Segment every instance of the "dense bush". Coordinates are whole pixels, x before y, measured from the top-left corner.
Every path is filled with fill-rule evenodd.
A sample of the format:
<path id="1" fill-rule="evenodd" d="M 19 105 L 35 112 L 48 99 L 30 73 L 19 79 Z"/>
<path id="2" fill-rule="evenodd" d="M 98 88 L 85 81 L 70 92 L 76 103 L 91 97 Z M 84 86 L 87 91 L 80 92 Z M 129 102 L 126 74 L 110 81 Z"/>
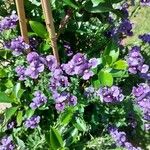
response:
<path id="1" fill-rule="evenodd" d="M 134 34 L 132 31 L 133 25 L 130 21 L 131 16 L 135 11 L 128 13 L 130 5 L 122 0 L 53 0 L 51 1 L 55 26 L 58 37 L 57 42 L 61 64 L 58 64 L 53 54 L 40 3 L 38 0 L 25 0 L 25 6 L 28 28 L 29 44 L 25 43 L 23 37 L 21 37 L 18 22 L 18 17 L 16 12 L 14 3 L 1 1 L 0 38 L 1 47 L 0 54 L 0 103 L 11 103 L 11 107 L 7 108 L 1 113 L 0 136 L 1 140 L 0 145 L 0 150 L 9 150 L 14 149 L 23 150 L 32 149 L 36 150 L 40 149 L 67 150 L 65 149 L 76 150 L 96 150 L 121 150 L 125 149 L 130 150 L 148 150 L 150 123 L 150 87 L 149 83 L 150 77 L 149 66 L 149 62 L 147 58 L 147 50 L 150 43 L 150 34 L 139 35 L 140 43 L 129 45 L 125 44 L 125 39 Z M 141 5 L 148 6 L 150 1 L 141 1 L 136 4 L 135 9 Z M 65 21 L 66 16 L 70 20 Z M 32 50 L 28 53 L 28 49 Z"/>

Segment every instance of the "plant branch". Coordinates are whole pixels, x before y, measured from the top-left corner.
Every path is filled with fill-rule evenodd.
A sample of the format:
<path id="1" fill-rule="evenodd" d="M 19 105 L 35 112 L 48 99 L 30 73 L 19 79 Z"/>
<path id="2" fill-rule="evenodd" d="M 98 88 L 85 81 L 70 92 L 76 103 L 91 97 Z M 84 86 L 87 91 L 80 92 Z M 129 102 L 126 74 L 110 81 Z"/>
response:
<path id="1" fill-rule="evenodd" d="M 68 8 L 67 13 L 63 19 L 61 21 L 59 26 L 59 30 L 57 34 L 57 39 L 58 39 L 61 33 L 62 33 L 68 22 L 72 16 L 73 13 L 71 9 L 69 9 Z"/>
<path id="2" fill-rule="evenodd" d="M 25 13 L 24 4 L 24 0 L 15 0 L 16 2 L 17 11 L 19 19 L 19 22 L 21 34 L 25 42 L 25 43 L 29 44 L 29 40 L 28 35 L 27 27 Z M 30 51 L 30 49 L 28 49 L 27 52 L 28 54 Z"/>
<path id="3" fill-rule="evenodd" d="M 55 31 L 55 27 L 54 26 L 52 12 L 50 2 L 50 0 L 41 0 L 42 7 L 45 18 L 45 20 L 47 28 L 49 35 L 50 41 L 51 39 L 51 44 L 53 52 L 53 56 L 54 55 L 56 59 L 58 64 L 60 63 L 59 58 L 58 50 L 57 45 L 57 39 Z"/>

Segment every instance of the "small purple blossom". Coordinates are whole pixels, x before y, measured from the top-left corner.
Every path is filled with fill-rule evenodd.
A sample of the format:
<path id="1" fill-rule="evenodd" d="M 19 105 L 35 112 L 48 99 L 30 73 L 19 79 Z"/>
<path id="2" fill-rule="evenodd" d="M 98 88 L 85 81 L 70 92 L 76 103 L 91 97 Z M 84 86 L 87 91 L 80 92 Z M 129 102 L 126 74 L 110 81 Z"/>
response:
<path id="1" fill-rule="evenodd" d="M 150 0 L 140 0 L 141 5 L 144 6 L 150 6 Z"/>
<path id="2" fill-rule="evenodd" d="M 122 91 L 119 87 L 115 86 L 113 86 L 109 88 L 109 87 L 100 88 L 97 93 L 97 94 L 100 98 L 100 99 L 102 102 L 111 103 L 121 102 L 124 98 L 124 94 L 123 96 Z"/>
<path id="3" fill-rule="evenodd" d="M 15 126 L 15 121 L 12 121 L 7 124 L 7 129 L 13 129 Z"/>
<path id="4" fill-rule="evenodd" d="M 144 63 L 144 59 L 140 52 L 140 47 L 134 46 L 130 51 L 127 57 L 127 60 L 129 67 L 128 71 L 132 74 L 136 74 L 138 73 L 144 75 L 142 74 L 147 74 L 149 70 L 149 66 L 145 64 Z"/>
<path id="5" fill-rule="evenodd" d="M 18 16 L 17 16 L 15 11 L 12 11 L 11 15 L 4 18 L 0 21 L 0 32 L 4 31 L 5 30 L 12 29 L 16 27 L 18 19 Z"/>
<path id="6" fill-rule="evenodd" d="M 46 104 L 47 100 L 47 97 L 40 91 L 36 91 L 34 94 L 35 97 L 32 99 L 32 103 L 30 105 L 31 108 L 34 109 L 38 108 L 43 105 Z"/>
<path id="7" fill-rule="evenodd" d="M 68 103 L 69 105 L 73 106 L 77 105 L 77 97 L 73 95 L 70 95 Z"/>
<path id="8" fill-rule="evenodd" d="M 84 95 L 87 97 L 92 97 L 94 95 L 95 91 L 94 87 L 90 86 L 88 88 L 87 86 L 84 90 Z"/>
<path id="9" fill-rule="evenodd" d="M 40 116 L 33 116 L 29 118 L 25 121 L 25 123 L 24 124 L 26 128 L 30 128 L 33 129 L 37 127 L 40 121 Z"/>
<path id="10" fill-rule="evenodd" d="M 118 32 L 124 34 L 122 35 L 132 36 L 133 34 L 132 30 L 131 32 L 132 28 L 132 25 L 128 19 L 125 19 L 124 21 L 123 19 L 118 29 Z"/>
<path id="11" fill-rule="evenodd" d="M 140 98 L 142 95 L 142 98 L 141 99 L 147 95 L 150 91 L 150 86 L 144 83 L 140 83 L 137 87 L 134 86 L 132 90 L 132 94 L 137 98 Z"/>
<path id="12" fill-rule="evenodd" d="M 12 139 L 10 136 L 6 136 L 2 138 L 0 142 L 0 150 L 14 150 L 15 149 L 15 145 L 13 144 Z"/>
<path id="13" fill-rule="evenodd" d="M 12 50 L 13 55 L 18 56 L 22 54 L 23 52 L 29 48 L 29 45 L 24 42 L 23 37 L 20 36 L 16 38 L 11 40 L 9 44 L 9 42 L 6 42 L 5 47 L 11 50 Z"/>
<path id="14" fill-rule="evenodd" d="M 56 110 L 59 112 L 63 111 L 65 108 L 65 103 L 63 102 L 61 103 L 56 103 L 55 106 Z"/>
<path id="15" fill-rule="evenodd" d="M 54 71 L 57 67 L 57 62 L 56 58 L 52 55 L 48 55 L 47 57 L 46 55 L 46 63 L 49 69 L 49 70 Z"/>
<path id="16" fill-rule="evenodd" d="M 37 79 L 40 73 L 43 72 L 45 67 L 44 66 L 45 61 L 43 57 L 42 59 L 41 55 L 40 57 L 38 53 L 34 52 L 30 52 L 27 56 L 27 60 L 30 65 L 28 66 L 25 72 L 25 75 L 28 76 L 33 79 Z"/>
<path id="17" fill-rule="evenodd" d="M 21 81 L 25 80 L 26 76 L 25 78 L 25 74 L 26 68 L 23 66 L 17 66 L 15 69 L 16 72 L 19 77 L 20 82 Z"/>

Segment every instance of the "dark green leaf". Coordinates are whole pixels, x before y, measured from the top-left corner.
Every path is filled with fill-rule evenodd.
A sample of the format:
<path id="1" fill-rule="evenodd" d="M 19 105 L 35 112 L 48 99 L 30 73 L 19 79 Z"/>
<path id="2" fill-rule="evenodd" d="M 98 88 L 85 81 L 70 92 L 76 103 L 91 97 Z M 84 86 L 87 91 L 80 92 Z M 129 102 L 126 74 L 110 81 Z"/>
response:
<path id="1" fill-rule="evenodd" d="M 73 0 L 63 0 L 65 4 L 66 4 L 73 8 L 78 9 L 78 7 Z"/>
<path id="2" fill-rule="evenodd" d="M 113 10 L 113 8 L 111 4 L 112 3 L 101 3 L 95 7 L 93 7 L 92 1 L 91 3 L 90 1 L 86 3 L 85 8 L 86 10 L 92 13 L 98 13 L 109 12 Z"/>
<path id="3" fill-rule="evenodd" d="M 53 127 L 51 127 L 50 134 L 50 143 L 53 150 L 56 150 L 63 147 L 63 140 L 58 130 Z"/>
<path id="4" fill-rule="evenodd" d="M 29 21 L 29 25 L 30 23 L 31 28 L 39 37 L 43 38 L 47 38 L 48 36 L 48 34 L 46 28 L 42 23 L 35 21 Z"/>
<path id="5" fill-rule="evenodd" d="M 0 103 L 11 103 L 15 101 L 12 99 L 8 96 L 6 96 L 8 95 L 2 92 L 0 92 Z"/>
<path id="6" fill-rule="evenodd" d="M 96 6 L 100 3 L 105 2 L 105 0 L 91 0 L 91 1 L 93 4 L 93 6 Z"/>
<path id="7" fill-rule="evenodd" d="M 4 78 L 7 77 L 7 71 L 6 73 L 5 69 L 1 69 L 0 67 L 0 78 Z"/>
<path id="8" fill-rule="evenodd" d="M 85 122 L 82 118 L 76 117 L 74 122 L 73 123 L 74 127 L 75 127 L 80 131 L 86 131 L 86 123 Z"/>
<path id="9" fill-rule="evenodd" d="M 11 118 L 16 112 L 18 108 L 19 107 L 12 107 L 5 110 L 5 122 L 9 122 L 7 121 L 11 119 Z"/>

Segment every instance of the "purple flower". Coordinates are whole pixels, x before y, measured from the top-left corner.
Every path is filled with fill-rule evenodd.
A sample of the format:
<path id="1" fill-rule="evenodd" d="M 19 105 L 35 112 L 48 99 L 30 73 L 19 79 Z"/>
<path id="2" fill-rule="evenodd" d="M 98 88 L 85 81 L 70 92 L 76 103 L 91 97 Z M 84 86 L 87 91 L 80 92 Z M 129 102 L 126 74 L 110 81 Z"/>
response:
<path id="1" fill-rule="evenodd" d="M 4 18 L 0 21 L 0 32 L 2 32 L 2 31 L 15 28 L 18 20 L 18 15 L 17 17 L 15 10 L 14 12 L 13 10 L 11 15 Z"/>
<path id="2" fill-rule="evenodd" d="M 142 6 L 150 6 L 150 0 L 140 0 Z"/>
<path id="3" fill-rule="evenodd" d="M 35 97 L 32 99 L 32 103 L 30 105 L 31 108 L 34 109 L 35 109 L 45 104 L 46 104 L 47 100 L 47 97 L 40 91 L 36 91 L 34 94 Z"/>
<path id="4" fill-rule="evenodd" d="M 89 77 L 91 77 L 95 74 L 90 70 L 86 69 L 83 73 L 83 76 L 82 76 L 84 80 L 87 80 L 91 78 Z"/>
<path id="5" fill-rule="evenodd" d="M 71 62 L 66 63 L 68 64 L 62 64 L 62 69 L 67 73 L 65 74 L 71 75 L 75 75 L 75 65 Z"/>
<path id="6" fill-rule="evenodd" d="M 144 59 L 140 52 L 140 47 L 134 46 L 130 51 L 127 57 L 127 60 L 129 67 L 128 71 L 132 74 L 136 74 L 137 73 L 142 74 L 140 75 L 146 74 L 148 73 L 149 67 L 148 65 L 144 64 Z"/>
<path id="7" fill-rule="evenodd" d="M 10 136 L 6 136 L 2 138 L 0 142 L 0 150 L 14 150 L 15 149 L 15 145 L 13 144 L 12 139 Z"/>
<path id="8" fill-rule="evenodd" d="M 133 87 L 132 92 L 133 95 L 138 98 L 138 97 L 142 96 L 142 98 L 141 99 L 147 95 L 147 93 L 149 93 L 150 92 L 150 88 L 149 85 L 148 85 L 144 83 L 140 83 L 137 87 Z"/>
<path id="9" fill-rule="evenodd" d="M 141 150 L 140 146 L 139 148 L 138 146 L 137 148 L 132 145 L 132 144 L 127 141 L 126 134 L 125 132 L 119 132 L 117 128 L 115 127 L 109 127 L 108 130 L 111 136 L 114 140 L 117 146 L 123 147 L 124 148 L 128 150 Z"/>
<path id="10" fill-rule="evenodd" d="M 40 73 L 44 71 L 44 64 L 40 63 L 42 62 L 35 61 L 31 63 L 30 64 L 27 68 L 25 72 L 25 75 L 28 76 L 33 79 L 37 79 Z"/>
<path id="11" fill-rule="evenodd" d="M 65 103 L 63 102 L 61 103 L 56 103 L 55 106 L 56 110 L 59 112 L 63 111 L 65 108 Z"/>
<path id="12" fill-rule="evenodd" d="M 70 95 L 69 99 L 68 104 L 74 106 L 77 104 L 77 97 L 73 95 Z"/>
<path id="13" fill-rule="evenodd" d="M 39 54 L 35 52 L 31 52 L 27 55 L 27 59 L 28 63 L 32 63 L 34 61 L 38 61 L 40 56 L 39 55 Z"/>
<path id="14" fill-rule="evenodd" d="M 49 69 L 49 70 L 54 71 L 57 67 L 57 62 L 56 58 L 52 55 L 48 55 L 47 57 L 46 55 L 46 63 Z"/>
<path id="15" fill-rule="evenodd" d="M 78 54 L 74 55 L 71 61 L 75 66 L 78 66 L 87 62 L 87 60 L 84 54 L 80 53 L 76 53 Z"/>
<path id="16" fill-rule="evenodd" d="M 33 116 L 29 118 L 25 121 L 25 123 L 24 124 L 26 128 L 30 128 L 33 129 L 37 127 L 40 121 L 40 116 Z"/>
<path id="17" fill-rule="evenodd" d="M 23 37 L 19 36 L 18 38 L 12 39 L 10 43 L 7 42 L 5 45 L 5 47 L 13 51 L 13 53 L 12 51 L 13 55 L 18 56 L 22 54 L 23 52 L 29 48 L 29 45 L 24 42 Z"/>
<path id="18" fill-rule="evenodd" d="M 93 58 L 89 60 L 89 64 L 91 67 L 92 68 L 96 68 L 99 64 L 99 63 L 98 59 L 94 58 Z"/>
<path id="19" fill-rule="evenodd" d="M 132 36 L 133 34 L 132 30 L 131 32 L 132 28 L 132 25 L 128 19 L 126 19 L 122 21 L 118 29 L 118 32 L 128 36 Z"/>
<path id="20" fill-rule="evenodd" d="M 109 87 L 100 88 L 97 93 L 100 98 L 100 99 L 102 102 L 111 103 L 121 102 L 124 98 L 124 94 L 123 96 L 122 91 L 119 87 L 115 86 L 113 86 L 109 88 Z"/>
<path id="21" fill-rule="evenodd" d="M 146 33 L 148 34 L 139 35 L 139 39 L 140 39 L 145 43 L 149 43 L 150 45 L 150 33 Z"/>
<path id="22" fill-rule="evenodd" d="M 15 125 L 15 121 L 12 121 L 7 124 L 7 129 L 13 129 Z"/>
<path id="23" fill-rule="evenodd" d="M 18 76 L 19 76 L 19 80 L 21 80 L 21 81 L 25 80 L 26 76 L 25 78 L 25 72 L 26 70 L 24 66 L 17 66 L 15 70 Z"/>

